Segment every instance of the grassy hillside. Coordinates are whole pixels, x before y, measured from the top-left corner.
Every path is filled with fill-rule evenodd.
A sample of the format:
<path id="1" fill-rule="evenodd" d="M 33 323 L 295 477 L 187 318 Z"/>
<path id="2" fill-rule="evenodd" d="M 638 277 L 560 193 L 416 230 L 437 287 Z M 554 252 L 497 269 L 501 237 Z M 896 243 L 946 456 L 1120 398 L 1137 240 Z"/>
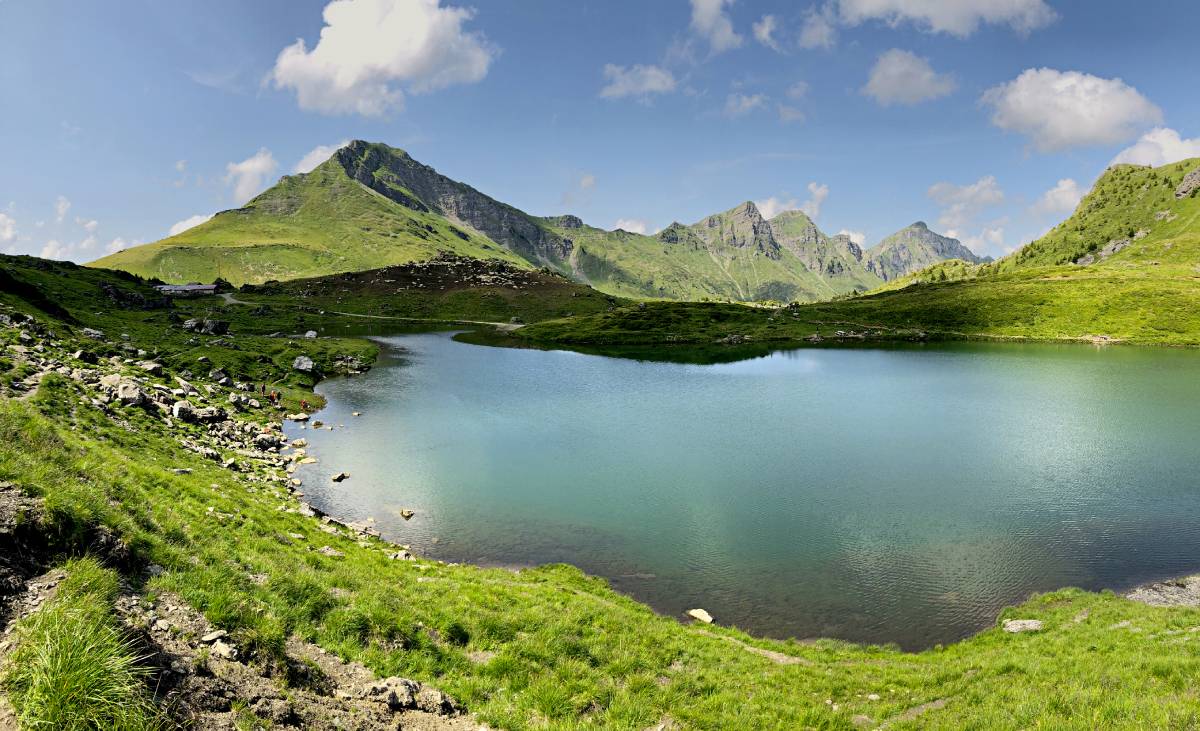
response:
<path id="1" fill-rule="evenodd" d="M 208 222 L 166 239 L 109 255 L 91 264 L 170 282 L 211 281 L 219 277 L 236 285 L 338 274 L 431 259 L 441 252 L 511 263 L 532 268 L 548 267 L 611 295 L 644 298 L 746 301 L 817 301 L 878 286 L 882 278 L 869 271 L 865 254 L 845 236 L 828 237 L 801 211 L 787 211 L 766 222 L 751 202 L 688 226 L 674 224 L 654 237 L 587 226 L 575 216 L 535 217 L 441 174 L 400 150 L 382 144 L 354 141 L 308 174 L 289 176 L 239 209 L 221 212 Z M 901 255 L 899 267 L 936 260 L 927 250 L 918 256 Z"/>
<path id="2" fill-rule="evenodd" d="M 1187 172 L 1200 166 L 1200 159 L 1156 168 L 1117 166 L 1103 176 L 1072 217 L 1023 250 L 994 263 L 977 265 L 951 260 L 892 281 L 866 296 L 779 309 L 677 305 L 618 309 L 612 312 L 540 324 L 516 334 L 532 342 L 583 343 L 707 342 L 732 336 L 775 342 L 796 341 L 816 333 L 827 337 L 837 330 L 867 332 L 871 338 L 911 337 L 919 331 L 927 337 L 980 337 L 1073 340 L 1109 339 L 1143 344 L 1200 345 L 1200 198 L 1193 194 L 1177 199 L 1174 192 Z"/>
<path id="3" fill-rule="evenodd" d="M 551 566 L 515 571 L 387 558 L 397 548 L 303 515 L 276 463 L 240 456 L 233 470 L 181 446 L 207 437 L 203 426 L 166 422 L 151 409 L 133 405 L 96 406 L 94 383 L 48 371 L 28 398 L 17 385 L 35 359 L 143 378 L 145 387 L 168 386 L 202 357 L 250 383 L 279 378 L 290 410 L 311 383 L 285 366 L 297 350 L 313 354 L 323 368 L 370 356 L 370 346 L 355 340 L 266 338 L 247 334 L 236 319 L 229 337 L 193 336 L 171 325 L 167 310 L 95 304 L 100 283 L 121 290 L 127 303 L 154 295 L 137 281 L 91 270 L 21 259 L 5 268 L 61 303 L 57 318 L 30 294 L 4 289 L 3 306 L 30 313 L 42 323 L 0 327 L 0 481 L 43 498 L 62 536 L 93 524 L 108 526 L 128 544 L 135 573 L 124 577 L 130 590 L 152 598 L 171 591 L 229 634 L 243 661 L 286 668 L 286 638 L 294 635 L 317 643 L 339 657 L 360 660 L 380 675 L 400 675 L 434 683 L 457 698 L 481 722 L 503 729 L 645 728 L 663 724 L 696 729 L 897 728 L 1188 728 L 1200 724 L 1200 660 L 1193 649 L 1200 611 L 1191 607 L 1155 608 L 1114 596 L 1064 589 L 1004 611 L 995 627 L 962 642 L 917 653 L 831 641 L 777 641 L 751 637 L 736 629 L 663 617 L 568 566 Z M 106 632 L 114 580 L 89 562 L 68 564 L 68 582 L 49 612 L 73 611 L 80 622 L 32 621 L 17 645 L 17 657 L 34 657 L 94 632 Z M 56 689 L 71 689 L 74 672 L 94 662 L 119 662 L 122 672 L 103 688 L 135 714 L 155 699 L 153 685 L 130 686 L 139 676 L 131 655 L 104 635 L 109 648 L 51 667 L 6 664 L 4 689 L 28 722 L 55 723 L 46 706 L 28 702 L 30 668 Z M 161 376 L 111 356 L 140 349 L 164 363 Z M 247 407 L 232 417 L 256 433 L 278 412 Z M 1040 619 L 1042 630 L 1018 634 L 1001 631 L 1002 619 Z M 190 378 L 202 393 L 213 386 L 217 402 L 228 391 L 198 373 Z M 696 304 L 697 311 L 771 313 L 738 306 Z M 246 705 L 243 718 L 247 728 L 266 726 Z M 105 330 L 103 341 L 80 336 L 83 325 Z M 278 683 L 303 682 L 303 676 L 279 671 Z M 137 568 L 150 563 L 163 569 L 149 578 Z M 651 302 L 642 313 L 673 306 Z"/>
<path id="4" fill-rule="evenodd" d="M 528 267 L 524 259 L 469 228 L 455 225 L 438 214 L 401 205 L 348 177 L 336 160 L 329 160 L 306 175 L 288 176 L 240 209 L 221 212 L 210 221 L 156 243 L 128 249 L 95 261 L 92 266 L 121 270 L 170 282 L 211 281 L 220 276 L 235 285 L 376 268 L 383 266 L 430 259 L 443 251 L 459 255 L 497 259 Z"/>

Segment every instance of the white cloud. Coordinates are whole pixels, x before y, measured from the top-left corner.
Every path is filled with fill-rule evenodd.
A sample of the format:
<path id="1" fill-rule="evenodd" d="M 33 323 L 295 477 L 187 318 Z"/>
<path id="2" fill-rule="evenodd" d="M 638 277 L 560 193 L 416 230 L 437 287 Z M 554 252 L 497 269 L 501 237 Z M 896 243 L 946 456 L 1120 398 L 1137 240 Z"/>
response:
<path id="1" fill-rule="evenodd" d="M 169 227 L 168 236 L 174 236 L 201 224 L 206 222 L 212 218 L 214 214 L 198 214 L 177 222 Z"/>
<path id="2" fill-rule="evenodd" d="M 987 90 L 980 101 L 993 109 L 992 123 L 1001 129 L 1027 135 L 1039 151 L 1050 152 L 1075 146 L 1116 144 L 1134 136 L 1139 129 L 1159 121 L 1162 115 L 1160 109 L 1119 78 L 1106 79 L 1074 71 L 1064 72 L 1047 68 L 1027 69 L 1015 79 Z"/>
<path id="3" fill-rule="evenodd" d="M 226 165 L 225 183 L 232 186 L 234 197 L 238 204 L 243 204 L 263 190 L 266 182 L 274 173 L 278 166 L 271 152 L 265 148 L 261 148 L 256 154 L 240 162 L 231 162 Z"/>
<path id="4" fill-rule="evenodd" d="M 48 240 L 41 250 L 40 257 L 44 259 L 48 259 L 61 260 L 66 259 L 69 253 L 69 246 L 63 246 L 56 240 Z"/>
<path id="5" fill-rule="evenodd" d="M 107 254 L 114 254 L 130 246 L 135 245 L 141 242 L 135 242 L 131 243 L 120 237 L 115 238 L 107 245 L 105 250 Z"/>
<path id="6" fill-rule="evenodd" d="M 797 210 L 800 206 L 798 200 L 794 198 L 789 198 L 785 199 L 772 196 L 763 200 L 754 201 L 754 203 L 763 217 L 768 220 L 773 218 L 779 214 L 786 211 Z"/>
<path id="7" fill-rule="evenodd" d="M 769 220 L 781 213 L 794 210 L 802 210 L 810 219 L 816 219 L 820 213 L 821 206 L 828 196 L 829 190 L 828 185 L 811 182 L 806 186 L 811 197 L 802 203 L 795 197 L 771 197 L 753 202 L 763 217 Z"/>
<path id="8" fill-rule="evenodd" d="M 607 63 L 602 71 L 608 84 L 600 90 L 600 97 L 613 99 L 631 96 L 646 98 L 652 94 L 668 93 L 674 91 L 677 83 L 671 72 L 658 66 L 648 65 L 637 65 L 626 67 Z"/>
<path id="9" fill-rule="evenodd" d="M 837 232 L 840 235 L 848 236 L 852 242 L 861 247 L 866 243 L 866 236 L 865 232 L 848 230 L 849 229 L 842 229 Z"/>
<path id="10" fill-rule="evenodd" d="M 1004 201 L 1004 194 L 993 175 L 980 178 L 975 182 L 968 185 L 957 185 L 947 182 L 939 182 L 929 188 L 926 194 L 942 208 L 938 223 L 941 228 L 956 231 L 970 224 L 980 212 Z"/>
<path id="11" fill-rule="evenodd" d="M 97 244 L 97 238 L 93 235 L 88 235 L 79 243 L 78 248 L 82 251 L 90 251 Z"/>
<path id="12" fill-rule="evenodd" d="M 14 241 L 17 235 L 16 222 L 12 217 L 4 213 L 0 213 L 0 244 L 8 244 Z"/>
<path id="13" fill-rule="evenodd" d="M 928 32 L 943 32 L 962 38 L 969 36 L 982 24 L 1008 25 L 1016 32 L 1025 34 L 1048 25 L 1057 19 L 1057 13 L 1042 0 L 839 0 L 840 19 L 848 25 L 857 25 L 870 20 L 879 20 L 895 27 L 907 21 Z"/>
<path id="14" fill-rule="evenodd" d="M 1157 167 L 1193 157 L 1200 157 L 1200 138 L 1183 139 L 1177 131 L 1171 128 L 1157 127 L 1143 135 L 1136 143 L 1120 152 L 1109 164 L 1126 163 Z"/>
<path id="15" fill-rule="evenodd" d="M 807 187 L 810 194 L 810 199 L 801 204 L 800 209 L 813 220 L 819 217 L 821 208 L 829 193 L 828 185 L 810 182 Z"/>
<path id="16" fill-rule="evenodd" d="M 743 41 L 743 37 L 734 31 L 731 20 L 725 7 L 732 4 L 733 0 L 691 0 L 692 11 L 691 30 L 707 40 L 713 54 L 740 47 Z"/>
<path id="17" fill-rule="evenodd" d="M 94 233 L 97 229 L 99 224 L 97 220 L 89 220 L 79 217 L 75 217 L 76 224 L 80 226 L 90 234 Z"/>
<path id="18" fill-rule="evenodd" d="M 65 196 L 59 195 L 56 200 L 55 206 L 56 218 L 56 223 L 62 223 L 65 218 L 67 213 L 71 207 L 71 203 Z"/>
<path id="19" fill-rule="evenodd" d="M 809 84 L 804 81 L 798 81 L 791 85 L 785 92 L 787 97 L 794 100 L 801 100 L 807 96 L 809 89 Z"/>
<path id="20" fill-rule="evenodd" d="M 296 164 L 293 169 L 293 173 L 302 174 L 310 172 L 316 167 L 330 158 L 339 149 L 349 144 L 349 140 L 343 140 L 335 145 L 323 145 L 315 147 L 303 156 Z"/>
<path id="21" fill-rule="evenodd" d="M 1049 215 L 1071 213 L 1077 206 L 1085 193 L 1073 178 L 1060 179 L 1055 186 L 1041 195 L 1031 208 L 1032 212 L 1039 215 Z"/>
<path id="22" fill-rule="evenodd" d="M 995 222 L 994 224 L 984 227 L 979 234 L 961 237 L 961 243 L 977 255 L 985 255 L 990 252 L 994 254 L 1011 252 L 1011 248 L 1005 246 L 1005 232 L 1002 222 Z M 955 234 L 947 233 L 951 238 L 957 238 L 957 231 Z"/>
<path id="23" fill-rule="evenodd" d="M 732 118 L 742 117 L 765 106 L 768 100 L 767 96 L 763 94 L 754 94 L 750 95 L 739 93 L 732 93 L 727 97 L 724 109 L 725 116 Z"/>
<path id="24" fill-rule="evenodd" d="M 591 190 L 595 185 L 596 179 L 594 175 L 589 173 L 585 173 L 580 177 L 578 185 L 581 190 Z"/>
<path id="25" fill-rule="evenodd" d="M 180 159 L 176 162 L 174 166 L 176 171 L 182 173 L 186 171 L 187 165 L 187 160 Z"/>
<path id="26" fill-rule="evenodd" d="M 614 229 L 621 229 L 633 233 L 645 235 L 651 229 L 651 225 L 646 221 L 639 219 L 629 219 L 621 218 L 616 221 L 614 225 Z"/>
<path id="27" fill-rule="evenodd" d="M 474 10 L 441 5 L 439 0 L 331 0 L 323 10 L 324 25 L 317 43 L 310 51 L 302 38 L 282 50 L 269 77 L 277 89 L 294 89 L 300 108 L 331 114 L 357 113 L 369 117 L 404 108 L 405 92 L 424 93 L 460 83 L 474 83 L 484 78 L 498 51 L 481 34 L 464 30 L 463 23 L 474 18 Z"/>
<path id="28" fill-rule="evenodd" d="M 777 106 L 780 120 L 785 123 L 802 122 L 807 118 L 803 110 L 794 106 L 781 104 Z"/>
<path id="29" fill-rule="evenodd" d="M 754 36 L 759 43 L 778 52 L 782 50 L 780 45 L 774 34 L 778 27 L 777 18 L 773 15 L 767 14 L 752 25 Z"/>
<path id="30" fill-rule="evenodd" d="M 820 8 L 812 7 L 807 11 L 801 29 L 799 44 L 803 49 L 828 49 L 833 47 L 837 40 L 836 19 L 836 14 L 832 4 L 827 3 Z"/>
<path id="31" fill-rule="evenodd" d="M 902 49 L 891 49 L 880 55 L 870 73 L 867 83 L 861 91 L 883 106 L 890 106 L 894 104 L 911 105 L 948 95 L 957 87 L 952 75 L 935 73 L 928 60 Z"/>

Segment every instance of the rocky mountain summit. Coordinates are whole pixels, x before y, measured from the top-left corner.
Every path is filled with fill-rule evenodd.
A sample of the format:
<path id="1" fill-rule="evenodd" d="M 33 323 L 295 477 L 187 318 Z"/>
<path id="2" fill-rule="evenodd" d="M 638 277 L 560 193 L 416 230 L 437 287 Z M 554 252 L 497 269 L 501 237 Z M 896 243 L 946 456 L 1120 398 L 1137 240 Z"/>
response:
<path id="1" fill-rule="evenodd" d="M 288 176 L 239 209 L 219 213 L 209 221 L 170 238 L 105 257 L 94 264 L 167 281 L 211 281 L 218 275 L 237 285 L 346 273 L 429 260 L 444 254 L 505 262 L 528 269 L 547 268 L 610 295 L 688 300 L 815 301 L 872 289 L 896 276 L 953 256 L 979 261 L 957 242 L 925 231 L 926 237 L 889 237 L 887 250 L 873 259 L 846 237 L 827 236 L 803 211 L 785 211 L 768 221 L 751 201 L 688 225 L 674 223 L 654 236 L 590 226 L 574 215 L 534 216 L 442 174 L 398 148 L 354 140 L 309 173 Z"/>
<path id="2" fill-rule="evenodd" d="M 991 257 L 980 257 L 956 239 L 940 235 L 930 230 L 924 221 L 917 222 L 885 238 L 868 252 L 866 268 L 882 280 L 887 281 L 919 270 L 945 260 L 956 259 L 975 264 L 991 261 Z"/>

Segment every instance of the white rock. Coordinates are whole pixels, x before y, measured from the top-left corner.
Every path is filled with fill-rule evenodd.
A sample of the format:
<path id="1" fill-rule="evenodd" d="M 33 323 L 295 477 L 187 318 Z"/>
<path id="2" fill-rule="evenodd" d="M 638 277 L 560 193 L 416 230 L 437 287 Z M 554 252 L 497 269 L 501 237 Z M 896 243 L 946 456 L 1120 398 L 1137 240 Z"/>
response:
<path id="1" fill-rule="evenodd" d="M 1039 631 L 1044 628 L 1042 620 L 1026 619 L 1019 619 L 1015 620 L 1012 619 L 1003 621 L 1003 631 L 1010 633 L 1018 633 L 1032 631 Z"/>
<path id="2" fill-rule="evenodd" d="M 713 617 L 705 610 L 701 608 L 687 610 L 686 614 L 696 620 L 708 624 L 714 623 Z"/>

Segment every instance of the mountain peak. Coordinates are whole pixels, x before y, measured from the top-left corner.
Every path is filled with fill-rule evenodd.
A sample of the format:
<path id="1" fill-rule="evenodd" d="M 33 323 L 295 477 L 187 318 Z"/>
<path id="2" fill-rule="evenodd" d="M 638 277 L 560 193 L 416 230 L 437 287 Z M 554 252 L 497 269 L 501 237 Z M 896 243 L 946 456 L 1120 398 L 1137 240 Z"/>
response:
<path id="1" fill-rule="evenodd" d="M 918 220 L 909 226 L 908 228 L 913 229 L 929 230 L 927 225 L 925 221 Z"/>

